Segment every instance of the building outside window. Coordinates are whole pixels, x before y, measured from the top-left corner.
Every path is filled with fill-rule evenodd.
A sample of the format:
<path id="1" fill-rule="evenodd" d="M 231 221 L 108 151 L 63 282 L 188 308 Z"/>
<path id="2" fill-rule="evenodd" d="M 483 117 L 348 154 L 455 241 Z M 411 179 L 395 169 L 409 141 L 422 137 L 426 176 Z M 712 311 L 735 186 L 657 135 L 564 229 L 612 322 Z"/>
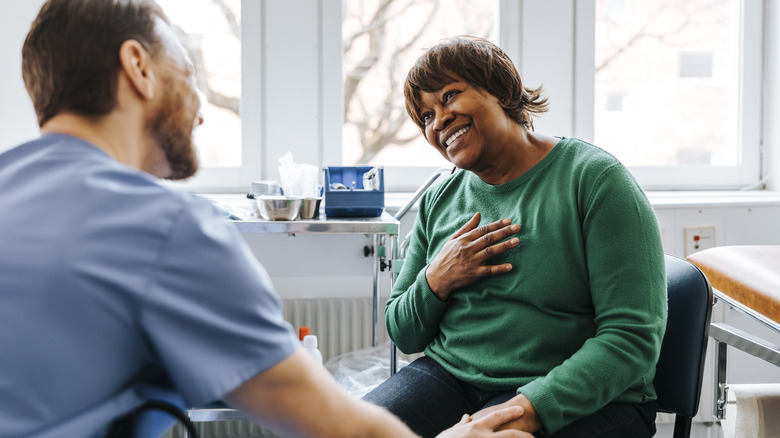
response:
<path id="1" fill-rule="evenodd" d="M 611 92 L 607 94 L 606 103 L 606 111 L 613 112 L 620 112 L 623 110 L 623 106 L 624 94 L 621 92 L 614 91 L 616 92 Z"/>
<path id="2" fill-rule="evenodd" d="M 713 53 L 709 52 L 705 53 L 692 53 L 682 52 L 680 55 L 680 61 L 679 76 L 682 77 L 707 78 L 713 77 Z"/>

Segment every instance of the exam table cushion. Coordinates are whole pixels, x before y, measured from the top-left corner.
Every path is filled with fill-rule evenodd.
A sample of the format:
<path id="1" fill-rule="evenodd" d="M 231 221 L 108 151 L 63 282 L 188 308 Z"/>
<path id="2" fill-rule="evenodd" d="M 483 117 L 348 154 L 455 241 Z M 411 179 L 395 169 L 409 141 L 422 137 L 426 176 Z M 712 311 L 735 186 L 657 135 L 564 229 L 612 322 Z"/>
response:
<path id="1" fill-rule="evenodd" d="M 716 247 L 701 251 L 688 256 L 689 260 L 700 268 L 708 278 L 715 289 L 774 321 L 780 324 L 780 245 L 770 246 L 728 246 Z"/>

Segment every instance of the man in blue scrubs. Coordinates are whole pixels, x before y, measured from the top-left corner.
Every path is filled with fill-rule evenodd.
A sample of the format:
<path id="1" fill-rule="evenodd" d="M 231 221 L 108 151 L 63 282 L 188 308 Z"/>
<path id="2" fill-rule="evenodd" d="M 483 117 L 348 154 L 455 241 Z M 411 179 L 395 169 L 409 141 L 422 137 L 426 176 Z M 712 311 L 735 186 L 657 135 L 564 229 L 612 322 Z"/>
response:
<path id="1" fill-rule="evenodd" d="M 385 411 L 350 397 L 302 351 L 280 311 L 280 302 L 267 276 L 232 225 L 207 202 L 191 194 L 176 193 L 158 184 L 157 178 L 184 179 L 197 172 L 197 161 L 191 140 L 193 128 L 201 123 L 192 67 L 161 9 L 151 0 L 51 0 L 42 7 L 23 46 L 23 76 L 40 124 L 42 137 L 0 155 L 0 437 L 103 437 L 113 421 L 140 405 L 148 388 L 173 387 L 193 406 L 221 398 L 271 428 L 293 436 L 413 436 L 409 429 Z M 493 428 L 523 413 L 518 407 L 479 421 L 463 420 L 444 436 L 493 436 Z"/>

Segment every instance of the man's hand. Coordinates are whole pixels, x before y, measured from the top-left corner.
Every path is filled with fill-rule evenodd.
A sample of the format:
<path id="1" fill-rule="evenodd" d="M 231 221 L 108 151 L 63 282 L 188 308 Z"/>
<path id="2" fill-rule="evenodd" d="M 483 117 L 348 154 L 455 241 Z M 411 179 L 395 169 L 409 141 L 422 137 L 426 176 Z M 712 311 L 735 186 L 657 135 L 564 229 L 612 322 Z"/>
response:
<path id="1" fill-rule="evenodd" d="M 452 236 L 426 270 L 426 278 L 429 286 L 435 295 L 442 301 L 446 301 L 449 297 L 453 290 L 470 284 L 482 277 L 509 272 L 512 268 L 511 264 L 507 263 L 499 265 L 487 265 L 486 261 L 490 258 L 511 249 L 519 244 L 519 239 L 515 237 L 508 240 L 503 240 L 518 232 L 520 228 L 518 224 L 512 224 L 510 219 L 505 219 L 486 225 L 478 227 L 480 220 L 480 213 L 476 213 L 472 218 Z"/>
<path id="2" fill-rule="evenodd" d="M 524 412 L 522 416 L 513 418 L 498 427 L 497 430 L 516 430 L 534 433 L 541 428 L 542 424 L 530 400 L 523 394 L 520 394 L 501 404 L 489 407 L 476 412 L 473 416 L 474 420 L 479 420 L 509 407 L 522 407 Z"/>
<path id="3" fill-rule="evenodd" d="M 500 431 L 495 431 L 498 427 L 511 421 L 522 418 L 523 413 L 523 409 L 515 406 L 494 410 L 477 420 L 473 420 L 469 415 L 464 415 L 459 423 L 438 435 L 437 438 L 533 438 L 533 435 L 529 433 L 512 429 Z"/>

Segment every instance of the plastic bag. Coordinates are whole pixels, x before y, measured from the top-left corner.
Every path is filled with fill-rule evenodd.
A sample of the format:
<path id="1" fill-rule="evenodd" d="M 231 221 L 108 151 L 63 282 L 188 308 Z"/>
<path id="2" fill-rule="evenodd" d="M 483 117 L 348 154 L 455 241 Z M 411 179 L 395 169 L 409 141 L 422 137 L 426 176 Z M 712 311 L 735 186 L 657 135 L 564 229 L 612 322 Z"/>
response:
<path id="1" fill-rule="evenodd" d="M 346 353 L 328 360 L 325 364 L 326 369 L 332 374 L 341 387 L 353 396 L 360 398 L 375 388 L 390 376 L 390 341 L 378 346 Z M 397 362 L 399 369 L 409 364 L 408 362 L 399 358 Z"/>
<path id="2" fill-rule="evenodd" d="M 319 183 L 320 169 L 314 165 L 295 163 L 292 154 L 289 150 L 286 154 L 279 158 L 279 168 L 281 187 L 285 196 L 304 197 L 316 197 L 320 196 Z"/>

